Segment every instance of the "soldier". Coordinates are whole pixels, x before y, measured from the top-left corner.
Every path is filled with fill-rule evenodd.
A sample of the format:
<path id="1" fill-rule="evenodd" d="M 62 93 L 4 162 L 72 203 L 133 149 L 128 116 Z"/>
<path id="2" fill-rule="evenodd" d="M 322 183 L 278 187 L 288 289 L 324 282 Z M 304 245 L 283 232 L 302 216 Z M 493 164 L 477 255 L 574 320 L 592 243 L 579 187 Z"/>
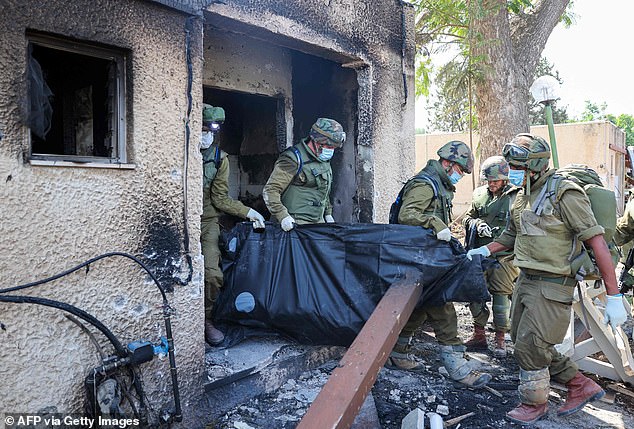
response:
<path id="1" fill-rule="evenodd" d="M 560 417 L 580 411 L 586 403 L 600 399 L 605 393 L 599 385 L 579 372 L 576 364 L 553 347 L 562 342 L 569 325 L 577 269 L 571 267 L 571 256 L 581 255 L 583 251 L 582 242 L 592 249 L 608 294 L 604 320 L 615 327 L 625 322 L 626 314 L 617 286 L 613 263 L 603 235 L 604 229 L 597 223 L 587 196 L 581 188 L 569 179 L 563 179 L 550 198 L 545 193 L 556 170 L 548 168 L 550 148 L 543 138 L 521 133 L 503 147 L 503 155 L 510 165 L 509 179 L 512 184 L 522 187 L 512 203 L 509 221 L 503 233 L 491 243 L 469 251 L 466 256 L 470 259 L 475 255 L 488 256 L 492 253 L 513 249 L 515 254 L 514 264 L 520 268 L 520 274 L 514 291 L 511 309 L 511 337 L 515 344 L 514 356 L 520 367 L 520 384 L 518 388 L 521 403 L 505 415 L 509 420 L 522 424 L 531 424 L 547 414 L 547 403 L 551 378 L 567 386 L 568 392 L 565 404 L 556 412 Z"/>
<path id="2" fill-rule="evenodd" d="M 455 184 L 466 174 L 470 174 L 473 167 L 473 154 L 465 143 L 458 141 L 450 141 L 441 147 L 437 152 L 440 160 L 430 160 L 418 175 L 408 181 L 404 188 L 401 207 L 398 216 L 398 223 L 428 228 L 434 231 L 438 239 L 447 242 L 451 241 L 452 235 L 448 226 L 451 222 L 451 204 L 456 189 Z M 409 370 L 418 370 L 424 368 L 423 363 L 410 353 L 412 338 L 417 328 L 427 320 L 431 323 L 440 346 L 440 355 L 441 361 L 451 378 L 456 381 L 475 388 L 482 387 L 492 379 L 490 375 L 474 371 L 464 355 L 465 348 L 458 336 L 456 313 L 452 302 L 440 307 L 424 307 L 415 309 L 402 331 L 386 363 L 387 367 Z"/>
<path id="3" fill-rule="evenodd" d="M 204 260 L 205 274 L 204 278 L 205 288 L 205 340 L 212 345 L 219 345 L 224 339 L 224 335 L 221 331 L 214 327 L 211 321 L 214 303 L 223 284 L 223 273 L 219 266 L 220 260 L 219 238 L 220 232 L 218 221 L 220 212 L 251 220 L 255 228 L 265 228 L 264 219 L 260 213 L 231 198 L 228 194 L 229 162 L 226 153 L 213 143 L 215 134 L 219 131 L 221 123 L 226 119 L 224 109 L 203 104 L 203 121 L 201 141 L 201 152 L 203 160 L 203 212 L 201 218 L 201 244 Z"/>
<path id="4" fill-rule="evenodd" d="M 279 222 L 284 231 L 290 231 L 297 224 L 322 223 L 334 223 L 330 194 L 332 183 L 332 172 L 330 161 L 336 148 L 341 148 L 346 139 L 346 135 L 341 125 L 333 119 L 318 118 L 311 128 L 309 135 L 294 146 L 283 151 L 276 162 L 272 173 L 263 189 L 263 197 L 268 209 Z"/>
<path id="5" fill-rule="evenodd" d="M 494 156 L 485 160 L 481 167 L 482 178 L 487 181 L 487 185 L 482 186 L 474 190 L 472 203 L 462 222 L 467 232 L 467 244 L 470 249 L 490 243 L 502 233 L 509 211 L 510 194 L 519 190 L 508 184 L 509 165 L 502 156 Z M 510 297 L 512 293 L 515 280 L 520 272 L 513 264 L 511 258 L 511 252 L 505 251 L 494 255 L 501 266 L 485 271 L 488 289 L 492 296 L 493 323 L 495 330 L 494 355 L 498 357 L 506 357 L 505 333 L 510 330 Z M 490 312 L 486 302 L 478 303 L 470 303 L 469 308 L 474 320 L 474 334 L 465 344 L 468 350 L 487 350 L 487 343 L 485 333 L 485 328 Z"/>
<path id="6" fill-rule="evenodd" d="M 631 290 L 634 285 L 634 278 L 631 267 L 627 267 L 627 258 L 629 255 L 630 250 L 634 244 L 633 240 L 634 238 L 634 199 L 632 199 L 626 205 L 623 216 L 618 219 L 614 239 L 616 245 L 621 247 L 622 256 L 621 261 L 625 266 L 621 278 L 621 290 L 626 291 Z"/>

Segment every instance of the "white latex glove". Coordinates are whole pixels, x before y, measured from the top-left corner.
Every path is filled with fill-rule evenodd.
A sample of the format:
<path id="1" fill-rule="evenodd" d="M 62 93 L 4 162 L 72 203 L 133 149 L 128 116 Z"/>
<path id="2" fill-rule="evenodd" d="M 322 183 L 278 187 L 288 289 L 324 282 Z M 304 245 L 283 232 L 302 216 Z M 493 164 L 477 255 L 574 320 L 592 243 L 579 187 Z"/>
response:
<path id="1" fill-rule="evenodd" d="M 451 232 L 449 228 L 445 228 L 437 233 L 436 235 L 438 239 L 444 241 L 448 242 L 451 241 L 452 236 Z"/>
<path id="2" fill-rule="evenodd" d="M 484 257 L 487 257 L 491 255 L 490 251 L 487 247 L 486 245 L 478 248 L 469 250 L 466 255 L 466 257 L 470 260 L 472 260 L 473 255 L 480 255 Z"/>
<path id="3" fill-rule="evenodd" d="M 481 222 L 476 228 L 478 236 L 481 237 L 492 237 L 492 230 L 490 226 L 485 222 Z"/>
<path id="4" fill-rule="evenodd" d="M 282 229 L 287 232 L 294 228 L 295 221 L 293 217 L 289 215 L 282 219 L 281 224 Z"/>
<path id="5" fill-rule="evenodd" d="M 332 215 L 326 215 L 324 218 L 325 222 L 328 223 L 335 223 L 335 221 Z"/>
<path id="6" fill-rule="evenodd" d="M 607 296 L 607 302 L 605 307 L 605 311 L 603 323 L 606 325 L 609 323 L 614 330 L 625 322 L 627 318 L 627 314 L 625 308 L 623 304 L 623 298 L 622 293 L 614 296 L 610 295 Z"/>
<path id="7" fill-rule="evenodd" d="M 255 210 L 251 208 L 250 208 L 247 214 L 247 218 L 251 221 L 253 222 L 253 228 L 256 229 L 264 229 L 265 227 L 265 220 L 261 214 Z"/>

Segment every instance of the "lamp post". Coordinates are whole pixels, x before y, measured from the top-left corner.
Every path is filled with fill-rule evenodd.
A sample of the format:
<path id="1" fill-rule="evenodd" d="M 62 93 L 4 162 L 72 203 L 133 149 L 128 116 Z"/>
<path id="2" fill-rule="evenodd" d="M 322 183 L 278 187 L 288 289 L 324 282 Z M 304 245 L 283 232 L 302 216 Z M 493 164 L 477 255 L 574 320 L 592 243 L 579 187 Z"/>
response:
<path id="1" fill-rule="evenodd" d="M 559 82 L 553 76 L 545 75 L 536 79 L 531 86 L 530 91 L 534 99 L 539 103 L 543 104 L 545 108 L 546 121 L 548 127 L 550 143 L 551 143 L 553 164 L 554 168 L 559 168 L 559 166 L 553 120 L 552 107 L 552 103 L 559 98 Z"/>

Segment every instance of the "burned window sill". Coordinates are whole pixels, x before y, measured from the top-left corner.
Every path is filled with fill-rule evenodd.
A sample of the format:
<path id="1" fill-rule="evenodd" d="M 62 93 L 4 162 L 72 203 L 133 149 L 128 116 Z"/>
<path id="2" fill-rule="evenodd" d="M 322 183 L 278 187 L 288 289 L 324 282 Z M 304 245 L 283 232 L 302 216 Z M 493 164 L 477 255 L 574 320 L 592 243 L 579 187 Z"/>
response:
<path id="1" fill-rule="evenodd" d="M 92 161 L 90 162 L 59 160 L 49 160 L 31 159 L 29 164 L 36 166 L 59 167 L 89 168 L 119 169 L 130 170 L 136 169 L 136 164 L 124 163 L 118 163 L 96 162 Z"/>

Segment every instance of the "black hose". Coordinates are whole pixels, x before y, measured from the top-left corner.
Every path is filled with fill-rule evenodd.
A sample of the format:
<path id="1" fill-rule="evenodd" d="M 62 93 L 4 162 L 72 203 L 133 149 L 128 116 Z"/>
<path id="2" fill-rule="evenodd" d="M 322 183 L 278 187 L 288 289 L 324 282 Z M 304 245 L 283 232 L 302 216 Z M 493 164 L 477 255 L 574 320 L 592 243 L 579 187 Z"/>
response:
<path id="1" fill-rule="evenodd" d="M 101 322 L 93 316 L 83 310 L 69 304 L 44 298 L 38 297 L 7 295 L 0 295 L 0 302 L 6 302 L 26 304 L 33 304 L 46 306 L 56 308 L 70 313 L 86 321 L 102 332 L 111 343 L 119 356 L 123 358 L 128 355 L 127 349 L 123 346 L 112 332 Z"/>
<path id="2" fill-rule="evenodd" d="M 123 357 L 127 356 L 127 351 L 110 331 L 98 320 L 84 311 L 69 304 L 63 303 L 42 298 L 21 296 L 1 295 L 3 294 L 33 287 L 61 278 L 106 257 L 119 256 L 131 259 L 142 267 L 152 279 L 161 293 L 163 301 L 163 315 L 165 323 L 172 386 L 175 405 L 174 418 L 177 422 L 182 420 L 182 412 L 179 393 L 175 358 L 170 316 L 172 311 L 167 300 L 166 293 L 158 280 L 145 264 L 133 255 L 121 252 L 110 252 L 98 256 L 60 273 L 44 279 L 0 290 L 0 302 L 31 303 L 45 305 L 64 310 L 72 313 L 92 324 L 103 333 L 113 344 L 118 353 Z M 140 388 L 135 382 L 135 389 Z"/>
<path id="3" fill-rule="evenodd" d="M 119 256 L 129 258 L 141 266 L 148 274 L 152 279 L 158 288 L 163 298 L 164 304 L 167 304 L 166 292 L 154 275 L 144 263 L 134 256 L 123 252 L 109 252 L 90 259 L 78 265 L 67 270 L 47 278 L 24 284 L 4 289 L 0 289 L 0 294 L 21 290 L 40 285 L 63 277 L 106 257 Z"/>

